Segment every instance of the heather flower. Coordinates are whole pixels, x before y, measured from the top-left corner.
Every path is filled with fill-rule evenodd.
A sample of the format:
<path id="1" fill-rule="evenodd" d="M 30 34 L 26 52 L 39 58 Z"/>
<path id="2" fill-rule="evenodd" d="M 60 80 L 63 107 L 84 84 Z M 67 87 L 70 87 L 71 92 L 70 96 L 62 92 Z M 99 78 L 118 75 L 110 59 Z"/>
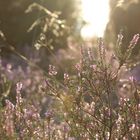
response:
<path id="1" fill-rule="evenodd" d="M 99 49 L 99 53 L 100 57 L 98 57 L 102 60 L 106 59 L 105 58 L 105 54 L 106 52 L 103 40 L 102 38 L 99 38 L 98 43 Z"/>
<path id="2" fill-rule="evenodd" d="M 130 46 L 128 47 L 135 46 L 136 45 L 140 37 L 140 35 L 139 34 L 135 34 L 133 37 L 133 38 L 130 43 Z"/>
<path id="3" fill-rule="evenodd" d="M 96 70 L 97 66 L 98 65 L 90 65 L 90 68 L 94 70 Z"/>
<path id="4" fill-rule="evenodd" d="M 87 52 L 89 60 L 92 61 L 93 60 L 93 56 L 91 48 L 90 49 L 89 47 Z"/>
<path id="5" fill-rule="evenodd" d="M 16 92 L 19 93 L 20 93 L 21 90 L 23 86 L 24 85 L 20 82 L 19 81 L 16 85 Z"/>
<path id="6" fill-rule="evenodd" d="M 53 76 L 57 74 L 57 72 L 55 66 L 51 65 L 49 65 L 49 75 Z"/>
<path id="7" fill-rule="evenodd" d="M 65 81 L 69 80 L 69 75 L 66 73 L 64 73 L 64 79 Z"/>
<path id="8" fill-rule="evenodd" d="M 5 120 L 4 121 L 3 127 L 5 130 L 7 134 L 8 135 L 12 137 L 14 134 L 14 126 L 13 117 L 15 110 L 15 106 L 8 100 L 4 101 L 6 102 L 6 109 L 4 113 Z"/>
<path id="9" fill-rule="evenodd" d="M 30 108 L 32 109 L 24 109 L 24 118 L 30 120 L 34 119 L 32 120 L 38 120 L 40 117 L 39 113 L 35 110 L 34 111 L 34 107 Z"/>
<path id="10" fill-rule="evenodd" d="M 78 92 L 82 92 L 83 88 L 79 86 L 78 85 L 77 90 Z"/>
<path id="11" fill-rule="evenodd" d="M 68 125 L 69 124 L 64 123 L 62 124 L 64 133 L 67 133 L 70 129 Z"/>
<path id="12" fill-rule="evenodd" d="M 121 32 L 118 34 L 118 39 L 117 40 L 118 46 L 121 46 L 122 44 L 123 36 Z"/>
<path id="13" fill-rule="evenodd" d="M 133 76 L 130 76 L 129 79 L 132 83 L 135 81 Z"/>
<path id="14" fill-rule="evenodd" d="M 11 64 L 7 64 L 6 67 L 7 71 L 10 73 L 11 73 L 12 65 Z"/>
<path id="15" fill-rule="evenodd" d="M 70 80 L 69 74 L 65 73 L 64 74 L 64 84 L 68 84 Z"/>
<path id="16" fill-rule="evenodd" d="M 48 110 L 45 114 L 45 117 L 49 120 L 53 117 L 54 113 L 52 110 Z"/>
<path id="17" fill-rule="evenodd" d="M 6 99 L 6 101 L 5 99 L 7 109 L 11 111 L 12 112 L 13 112 L 15 108 L 14 104 L 10 102 L 10 101 Z"/>
<path id="18" fill-rule="evenodd" d="M 75 66 L 75 68 L 76 68 L 78 72 L 80 72 L 82 68 L 81 63 L 77 63 Z"/>

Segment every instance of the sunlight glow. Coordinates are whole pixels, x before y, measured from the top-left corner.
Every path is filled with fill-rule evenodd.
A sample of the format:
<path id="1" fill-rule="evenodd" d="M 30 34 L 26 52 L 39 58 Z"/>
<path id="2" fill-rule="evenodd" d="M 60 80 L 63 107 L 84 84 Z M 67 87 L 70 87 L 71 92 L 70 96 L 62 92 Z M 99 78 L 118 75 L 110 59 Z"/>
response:
<path id="1" fill-rule="evenodd" d="M 99 37 L 103 37 L 105 29 L 109 19 L 109 14 L 110 10 L 109 5 L 109 0 L 81 0 L 82 4 L 82 16 L 83 20 L 87 23 L 82 29 L 81 32 L 81 36 L 84 38 L 90 38 L 95 36 Z"/>

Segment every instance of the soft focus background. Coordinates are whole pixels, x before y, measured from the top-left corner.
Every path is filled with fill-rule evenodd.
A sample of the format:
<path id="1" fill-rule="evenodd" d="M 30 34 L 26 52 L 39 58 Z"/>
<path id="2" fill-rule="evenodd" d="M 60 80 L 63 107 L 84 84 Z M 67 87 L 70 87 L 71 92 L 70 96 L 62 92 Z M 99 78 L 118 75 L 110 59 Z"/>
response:
<path id="1" fill-rule="evenodd" d="M 0 119 L 0 129 L 0 138 L 7 139 L 17 138 L 22 139 L 28 139 L 34 137 L 33 139 L 42 139 L 45 135 L 47 139 L 51 140 L 50 135 L 55 136 L 59 139 L 63 137 L 70 138 L 67 140 L 79 140 L 82 133 L 84 139 L 89 138 L 95 126 L 94 133 L 99 133 L 100 137 L 108 140 L 107 136 L 113 132 L 114 138 L 116 134 L 120 140 L 127 134 L 123 134 L 124 130 L 129 130 L 132 126 L 132 139 L 138 138 L 137 119 L 133 114 L 137 115 L 139 107 L 139 95 L 140 75 L 140 55 L 139 51 L 140 43 L 139 39 L 140 27 L 140 0 L 0 0 Z M 131 98 L 135 101 L 125 110 L 125 103 Z M 97 121 L 96 124 L 88 123 L 92 120 Z M 80 108 L 89 110 L 89 112 L 84 112 Z M 95 118 L 89 113 L 94 113 L 97 118 Z M 70 124 L 73 129 L 65 127 Z M 103 131 L 108 133 L 102 133 L 103 125 L 105 131 Z M 123 104 L 124 108 L 118 108 Z M 102 121 L 97 122 L 98 117 Z M 78 137 L 73 139 L 69 136 Z M 131 107 L 135 113 L 132 114 Z M 82 116 L 86 119 L 81 120 Z M 112 126 L 112 120 L 115 122 Z M 121 129 L 123 131 L 118 133 Z M 127 136 L 129 139 L 129 132 Z M 92 138 L 97 136 L 95 134 Z M 131 120 L 130 124 L 128 120 Z"/>
<path id="2" fill-rule="evenodd" d="M 29 32 L 27 32 L 30 26 L 38 19 L 43 17 L 45 13 L 44 13 L 36 8 L 30 13 L 25 13 L 25 12 L 31 4 L 35 2 L 43 6 L 52 12 L 60 12 L 59 18 L 62 20 L 65 20 L 66 24 L 70 29 L 67 29 L 64 36 L 56 42 L 55 36 L 51 35 L 52 30 L 47 32 L 47 38 L 49 41 L 50 37 L 53 41 L 53 46 L 57 51 L 57 48 L 67 48 L 67 40 L 68 36 L 72 36 L 72 37 L 76 36 L 76 40 L 81 34 L 83 38 L 92 38 L 101 36 L 106 35 L 106 40 L 110 42 L 115 39 L 118 33 L 122 30 L 125 35 L 124 43 L 127 45 L 129 44 L 129 41 L 135 33 L 139 33 L 139 23 L 140 23 L 139 19 L 140 13 L 139 15 L 140 0 L 130 0 L 132 1 L 124 0 L 103 0 L 105 1 L 95 0 L 55 0 L 56 1 L 50 0 L 11 0 L 13 1 L 7 0 L 3 0 L 5 1 L 0 1 L 0 30 L 4 33 L 8 43 L 14 45 L 17 49 L 23 53 L 27 48 L 27 50 L 32 47 L 36 39 L 38 38 L 41 28 L 40 26 L 36 26 L 34 29 Z M 6 45 L 0 54 L 9 57 L 12 55 L 8 50 L 4 51 L 6 49 Z"/>

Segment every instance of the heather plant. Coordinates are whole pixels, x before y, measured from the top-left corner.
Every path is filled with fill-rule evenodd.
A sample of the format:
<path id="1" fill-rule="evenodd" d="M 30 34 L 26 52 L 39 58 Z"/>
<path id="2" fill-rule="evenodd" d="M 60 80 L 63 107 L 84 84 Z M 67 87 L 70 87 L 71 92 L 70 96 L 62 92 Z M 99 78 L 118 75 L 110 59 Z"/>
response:
<path id="1" fill-rule="evenodd" d="M 139 82 L 135 76 L 133 75 L 128 76 L 127 83 L 123 83 L 121 88 L 119 84 L 122 79 L 122 69 L 128 69 L 129 66 L 131 53 L 137 43 L 139 38 L 139 34 L 134 35 L 134 36 L 125 52 L 121 51 L 123 36 L 120 32 L 114 52 L 109 59 L 107 50 L 102 38 L 98 39 L 97 49 L 98 50 L 96 55 L 93 48 L 89 48 L 85 46 L 81 46 L 81 60 L 73 66 L 76 74 L 72 75 L 68 73 L 64 73 L 63 81 L 57 80 L 58 70 L 50 63 L 47 74 L 38 73 L 39 70 L 34 69 L 27 74 L 22 72 L 17 75 L 23 73 L 24 79 L 21 77 L 15 82 L 14 87 L 15 103 L 10 99 L 6 93 L 11 93 L 11 84 L 14 82 L 9 80 L 6 72 L 7 66 L 6 68 L 0 65 L 1 75 L 1 86 L 3 89 L 1 93 L 0 122 L 0 137 L 2 140 L 7 139 L 22 139 L 57 140 L 96 140 L 104 139 L 105 140 L 126 140 L 133 139 L 140 140 L 140 117 L 139 86 Z M 132 85 L 129 91 L 133 96 L 123 95 L 119 93 L 124 91 L 128 85 Z M 43 106 L 41 104 L 41 100 L 45 100 L 44 105 L 46 108 L 42 111 Z M 29 89 L 33 86 L 36 90 Z M 28 77 L 30 81 L 26 82 Z M 9 64 L 7 68 L 11 68 Z M 4 100 L 4 104 L 2 104 L 2 100 Z M 28 82 L 33 84 L 28 85 Z M 28 95 L 24 96 L 25 95 L 27 91 Z M 15 69 L 9 69 L 12 71 Z M 8 98 L 4 98 L 5 95 Z M 28 86 L 25 87 L 26 83 Z M 13 78 L 12 80 L 17 80 Z"/>
<path id="2" fill-rule="evenodd" d="M 130 90 L 131 94 L 135 94 L 133 98 L 126 97 L 128 95 L 119 96 L 118 92 L 120 92 L 117 85 L 119 81 L 119 74 L 121 70 L 121 67 L 126 66 L 129 60 L 131 53 L 139 38 L 138 34 L 134 36 L 130 44 L 125 53 L 120 52 L 123 35 L 119 33 L 116 48 L 116 54 L 111 56 L 110 60 L 106 60 L 107 54 L 103 41 L 99 38 L 98 49 L 98 56 L 95 58 L 90 47 L 86 50 L 82 46 L 81 50 L 82 58 L 80 62 L 76 64 L 77 75 L 73 77 L 69 77 L 69 75 L 65 73 L 64 76 L 64 83 L 65 87 L 63 93 L 61 88 L 57 85 L 50 82 L 52 81 L 47 81 L 47 91 L 50 96 L 52 96 L 60 101 L 59 107 L 61 107 L 62 113 L 60 113 L 65 121 L 69 124 L 70 130 L 70 135 L 77 139 L 139 139 L 139 97 L 138 82 L 133 76 L 129 77 L 128 81 L 133 85 L 133 89 Z M 114 59 L 118 61 L 118 65 L 112 69 Z M 125 85 L 122 86 L 125 88 Z"/>

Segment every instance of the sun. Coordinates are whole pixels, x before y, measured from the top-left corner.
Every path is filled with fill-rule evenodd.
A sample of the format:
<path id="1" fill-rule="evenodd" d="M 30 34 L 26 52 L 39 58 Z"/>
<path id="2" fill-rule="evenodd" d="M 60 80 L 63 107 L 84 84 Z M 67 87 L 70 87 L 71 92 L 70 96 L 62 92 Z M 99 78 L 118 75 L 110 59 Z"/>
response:
<path id="1" fill-rule="evenodd" d="M 84 38 L 90 38 L 95 36 L 99 37 L 103 37 L 105 29 L 109 19 L 110 8 L 109 7 L 109 0 L 81 0 L 82 16 L 83 20 L 87 23 L 82 29 L 81 32 L 81 36 Z"/>

